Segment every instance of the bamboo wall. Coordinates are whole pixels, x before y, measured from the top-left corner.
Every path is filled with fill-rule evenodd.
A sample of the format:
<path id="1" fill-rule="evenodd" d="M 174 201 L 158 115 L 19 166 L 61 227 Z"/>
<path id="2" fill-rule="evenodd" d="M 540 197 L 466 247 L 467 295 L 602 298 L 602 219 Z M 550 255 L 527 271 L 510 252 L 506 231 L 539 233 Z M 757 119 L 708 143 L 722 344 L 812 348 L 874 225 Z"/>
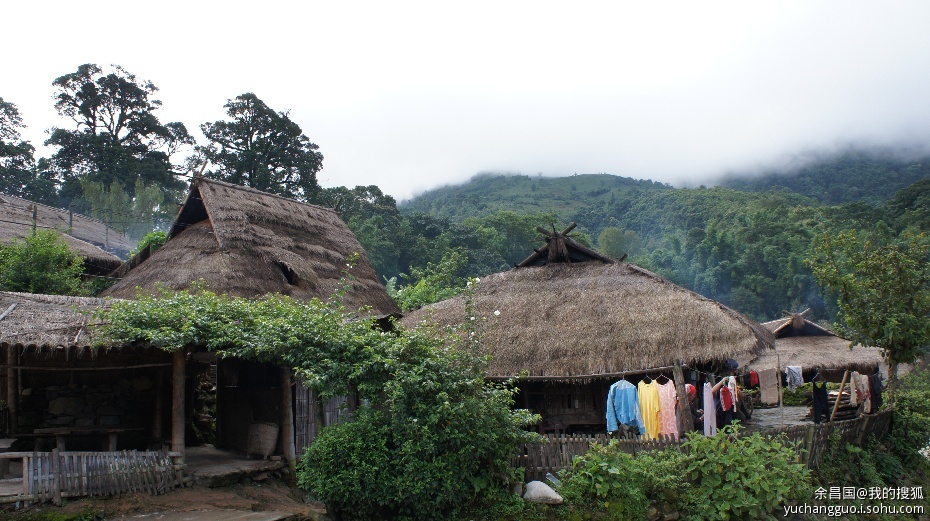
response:
<path id="1" fill-rule="evenodd" d="M 183 467 L 174 462 L 181 454 L 162 451 L 70 452 L 53 452 L 17 452 L 0 454 L 1 459 L 22 459 L 22 490 L 19 494 L 0 497 L 0 503 L 13 503 L 52 502 L 60 505 L 63 498 L 85 496 L 104 496 L 130 492 L 146 492 L 152 494 L 163 494 L 181 485 L 183 481 Z"/>
<path id="2" fill-rule="evenodd" d="M 594 442 L 603 445 L 612 439 L 617 439 L 620 450 L 634 456 L 639 452 L 673 447 L 680 451 L 684 449 L 682 441 L 671 437 L 652 440 L 611 438 L 604 434 L 595 436 L 545 435 L 543 443 L 522 444 L 517 453 L 510 461 L 513 468 L 524 468 L 526 481 L 544 479 L 547 472 L 555 473 L 560 470 L 570 468 L 573 457 L 585 454 Z M 856 419 L 816 425 L 812 424 L 768 429 L 761 434 L 772 436 L 782 435 L 792 444 L 801 460 L 811 468 L 818 468 L 832 432 L 838 431 L 842 442 L 862 445 L 869 437 L 882 438 L 889 432 L 893 411 L 887 410 L 874 415 L 865 415 Z"/>

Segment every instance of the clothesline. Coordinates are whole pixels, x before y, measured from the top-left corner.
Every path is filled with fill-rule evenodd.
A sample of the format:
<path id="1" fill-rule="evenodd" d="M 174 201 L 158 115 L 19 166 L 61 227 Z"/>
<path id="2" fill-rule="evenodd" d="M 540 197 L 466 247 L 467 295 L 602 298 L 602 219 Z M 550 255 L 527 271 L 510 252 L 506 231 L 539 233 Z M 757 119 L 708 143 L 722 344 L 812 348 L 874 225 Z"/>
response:
<path id="1" fill-rule="evenodd" d="M 621 379 L 627 376 L 631 376 L 661 372 L 674 369 L 676 365 L 671 365 L 638 370 L 634 370 L 610 373 L 604 373 L 585 375 L 559 376 L 558 377 L 550 376 L 530 376 L 518 377 L 517 379 L 521 381 L 556 380 L 574 380 L 604 378 L 617 378 Z M 490 380 L 509 380 L 509 377 L 491 377 Z M 680 365 L 682 370 L 691 370 L 687 365 Z"/>

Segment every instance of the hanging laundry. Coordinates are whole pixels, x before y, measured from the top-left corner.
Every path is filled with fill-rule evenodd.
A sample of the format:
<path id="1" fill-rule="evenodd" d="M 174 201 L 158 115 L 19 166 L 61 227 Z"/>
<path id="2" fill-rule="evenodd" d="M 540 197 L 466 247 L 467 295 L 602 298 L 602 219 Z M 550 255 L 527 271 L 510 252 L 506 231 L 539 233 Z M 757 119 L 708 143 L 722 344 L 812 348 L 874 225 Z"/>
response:
<path id="1" fill-rule="evenodd" d="M 858 372 L 855 371 L 850 375 L 849 382 L 850 389 L 849 394 L 850 396 L 849 401 L 851 406 L 858 406 L 858 400 L 859 400 L 857 391 L 858 379 Z"/>
<path id="2" fill-rule="evenodd" d="M 721 407 L 722 411 L 729 412 L 733 410 L 734 403 L 733 402 L 733 397 L 730 390 L 727 386 L 722 386 L 719 392 Z"/>
<path id="3" fill-rule="evenodd" d="M 607 422 L 607 432 L 613 432 L 618 431 L 621 424 L 634 426 L 638 429 L 640 436 L 646 432 L 641 414 L 637 389 L 633 384 L 625 380 L 621 380 L 611 385 L 608 393 L 606 418 Z"/>
<path id="4" fill-rule="evenodd" d="M 775 368 L 770 368 L 759 371 L 759 383 L 761 391 L 761 395 L 760 398 L 762 403 L 768 405 L 779 404 L 778 387 L 778 374 Z"/>
<path id="5" fill-rule="evenodd" d="M 814 423 L 817 424 L 827 420 L 829 416 L 828 410 L 829 406 L 827 391 L 825 382 L 819 385 L 815 382 L 812 384 L 813 388 L 813 411 Z"/>
<path id="6" fill-rule="evenodd" d="M 679 437 L 678 400 L 678 395 L 674 381 L 669 381 L 664 384 L 658 384 L 658 392 L 660 405 L 659 414 L 659 433 L 665 435 L 673 435 L 676 439 Z"/>
<path id="7" fill-rule="evenodd" d="M 641 380 L 638 385 L 640 408 L 646 432 L 646 437 L 650 439 L 657 439 L 660 431 L 658 414 L 659 416 L 660 402 L 657 382 L 653 381 L 646 383 Z"/>
<path id="8" fill-rule="evenodd" d="M 870 412 L 874 413 L 878 412 L 883 403 L 882 390 L 882 379 L 880 373 L 876 373 L 869 376 L 869 385 L 871 401 L 871 408 Z"/>
<path id="9" fill-rule="evenodd" d="M 713 387 L 709 382 L 705 382 L 703 390 L 704 418 L 704 436 L 715 436 L 717 432 L 716 413 L 716 409 L 713 393 Z"/>
<path id="10" fill-rule="evenodd" d="M 738 403 L 738 388 L 737 383 L 735 377 L 731 376 L 728 379 L 727 386 L 732 396 L 733 406 L 731 410 L 735 411 Z"/>
<path id="11" fill-rule="evenodd" d="M 787 379 L 787 385 L 790 390 L 793 391 L 799 386 L 803 385 L 802 366 L 786 366 L 785 371 Z"/>
<path id="12" fill-rule="evenodd" d="M 863 413 L 870 413 L 872 410 L 872 405 L 869 376 L 860 373 L 858 379 L 857 391 L 861 390 L 862 409 Z"/>

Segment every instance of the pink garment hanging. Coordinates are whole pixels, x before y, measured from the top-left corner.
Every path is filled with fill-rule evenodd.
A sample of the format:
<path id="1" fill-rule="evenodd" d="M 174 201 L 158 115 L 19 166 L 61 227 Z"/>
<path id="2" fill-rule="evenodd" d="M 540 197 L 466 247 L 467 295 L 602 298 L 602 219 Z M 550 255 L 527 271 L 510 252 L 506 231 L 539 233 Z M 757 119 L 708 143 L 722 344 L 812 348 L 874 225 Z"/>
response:
<path id="1" fill-rule="evenodd" d="M 664 384 L 659 384 L 658 388 L 660 404 L 659 417 L 660 434 L 673 436 L 677 439 L 679 437 L 678 420 L 678 395 L 674 381 L 669 381 Z"/>

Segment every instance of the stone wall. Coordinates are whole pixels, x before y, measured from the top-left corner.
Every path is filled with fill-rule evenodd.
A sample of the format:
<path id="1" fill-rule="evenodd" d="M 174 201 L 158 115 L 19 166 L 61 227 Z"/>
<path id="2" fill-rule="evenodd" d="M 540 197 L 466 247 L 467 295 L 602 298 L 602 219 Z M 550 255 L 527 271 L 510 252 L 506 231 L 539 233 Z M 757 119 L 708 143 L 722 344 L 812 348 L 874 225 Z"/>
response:
<path id="1" fill-rule="evenodd" d="M 32 387 L 23 388 L 18 412 L 19 432 L 29 432 L 36 428 L 105 425 L 128 425 L 148 428 L 150 433 L 155 411 L 155 374 L 140 374 L 136 375 L 112 374 L 107 375 L 96 372 L 97 382 L 73 382 L 61 384 L 33 380 Z M 170 412 L 170 401 L 168 406 L 166 411 Z"/>

